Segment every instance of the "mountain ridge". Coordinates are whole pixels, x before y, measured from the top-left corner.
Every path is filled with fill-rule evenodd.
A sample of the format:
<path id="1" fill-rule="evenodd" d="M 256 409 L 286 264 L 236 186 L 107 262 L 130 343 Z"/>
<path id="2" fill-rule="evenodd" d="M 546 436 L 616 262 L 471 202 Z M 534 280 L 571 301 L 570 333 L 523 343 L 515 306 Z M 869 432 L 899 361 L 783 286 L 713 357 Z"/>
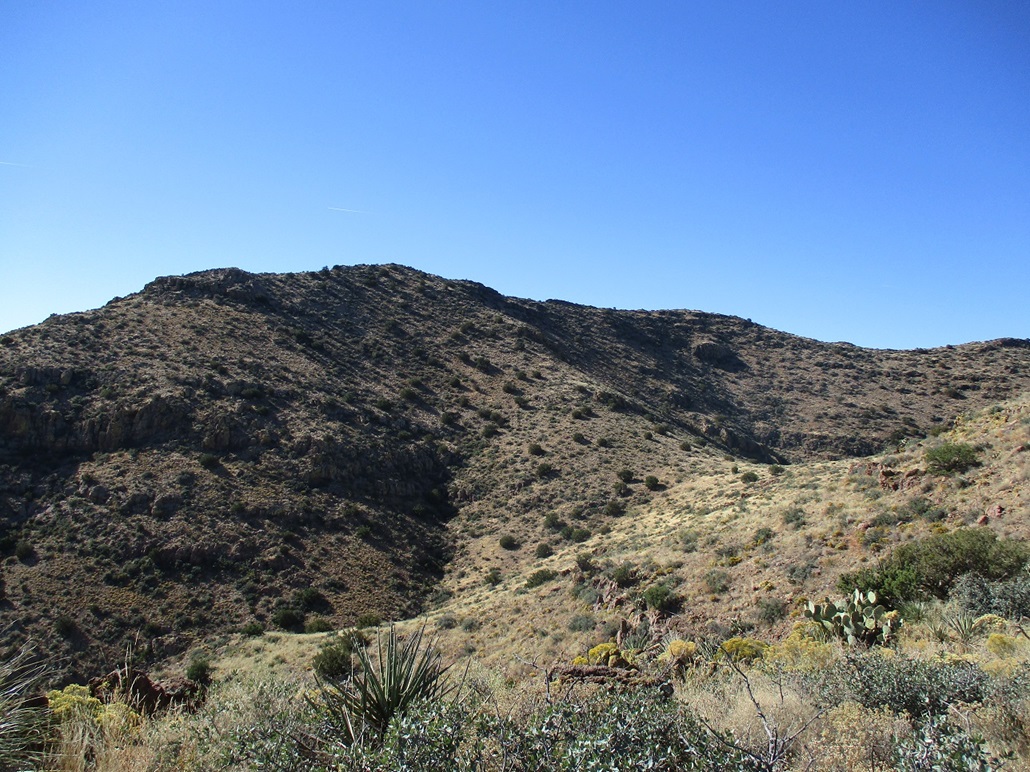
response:
<path id="1" fill-rule="evenodd" d="M 0 623 L 12 625 L 12 642 L 44 631 L 66 616 L 77 623 L 62 639 L 63 652 L 82 668 L 118 658 L 126 641 L 144 631 L 141 657 L 157 660 L 182 650 L 198 637 L 272 619 L 288 607 L 348 625 L 364 613 L 389 618 L 415 613 L 433 596 L 455 552 L 472 544 L 453 524 L 459 521 L 489 531 L 516 517 L 580 517 L 583 529 L 602 527 L 619 468 L 670 470 L 689 456 L 724 456 L 776 464 L 862 456 L 945 424 L 956 414 L 1024 393 L 1030 386 L 1030 341 L 1013 338 L 916 351 L 876 350 L 791 336 L 736 317 L 693 311 L 617 311 L 567 303 L 510 298 L 475 282 L 450 280 L 392 265 L 340 267 L 302 274 L 253 274 L 230 268 L 156 279 L 139 292 L 96 310 L 58 317 L 0 337 L 0 515 L 5 594 Z"/>

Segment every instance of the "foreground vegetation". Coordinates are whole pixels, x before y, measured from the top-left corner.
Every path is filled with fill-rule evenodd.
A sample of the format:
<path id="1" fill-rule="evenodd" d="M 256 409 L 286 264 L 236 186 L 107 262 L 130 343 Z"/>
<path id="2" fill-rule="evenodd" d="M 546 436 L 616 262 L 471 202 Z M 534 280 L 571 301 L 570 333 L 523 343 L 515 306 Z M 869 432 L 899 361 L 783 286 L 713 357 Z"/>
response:
<path id="1" fill-rule="evenodd" d="M 26 701 L 41 673 L 23 653 L 3 672 L 6 722 L 0 730 L 0 768 L 70 770 L 370 770 L 937 770 L 1027 769 L 1030 762 L 1030 640 L 1020 619 L 969 613 L 984 596 L 963 592 L 886 611 L 873 594 L 859 592 L 834 604 L 810 604 L 785 638 L 773 643 L 735 635 L 725 640 L 664 640 L 639 649 L 603 641 L 572 662 L 538 669 L 539 677 L 527 683 L 514 684 L 472 660 L 447 667 L 421 627 L 403 636 L 396 631 L 327 633 L 312 671 L 300 679 L 255 678 L 234 671 L 214 680 L 200 708 L 140 716 L 125 693 L 98 699 L 82 686 L 49 693 L 49 707 Z M 1030 577 L 1023 562 L 1011 576 L 991 580 L 972 571 L 959 587 L 978 581 L 981 591 L 1030 594 Z M 849 633 L 850 615 L 866 619 L 871 634 L 860 640 Z M 968 543 L 962 535 L 945 546 Z"/>

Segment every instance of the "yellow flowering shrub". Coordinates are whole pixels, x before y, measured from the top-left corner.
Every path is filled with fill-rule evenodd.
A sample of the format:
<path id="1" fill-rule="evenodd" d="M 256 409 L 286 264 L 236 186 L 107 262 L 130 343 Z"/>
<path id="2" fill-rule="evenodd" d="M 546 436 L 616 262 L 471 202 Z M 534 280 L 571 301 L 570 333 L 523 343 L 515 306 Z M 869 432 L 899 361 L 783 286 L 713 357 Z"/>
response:
<path id="1" fill-rule="evenodd" d="M 990 653 L 999 658 L 1004 658 L 1011 657 L 1015 654 L 1018 647 L 1018 641 L 1013 637 L 997 632 L 989 635 L 986 643 L 986 647 Z"/>
<path id="2" fill-rule="evenodd" d="M 86 720 L 108 731 L 119 731 L 138 727 L 142 720 L 139 714 L 122 702 L 105 703 L 91 695 L 87 686 L 72 683 L 61 690 L 53 690 L 47 693 L 51 714 L 61 723 L 79 720 Z"/>
<path id="3" fill-rule="evenodd" d="M 733 637 L 721 644 L 717 658 L 728 657 L 734 662 L 741 663 L 748 663 L 760 658 L 769 645 L 759 640 L 749 638 Z"/>
<path id="4" fill-rule="evenodd" d="M 813 672 L 827 668 L 838 657 L 838 650 L 833 644 L 821 641 L 816 638 L 817 626 L 810 622 L 798 622 L 792 631 L 784 640 L 765 649 L 762 656 L 763 662 L 777 669 L 794 672 Z"/>

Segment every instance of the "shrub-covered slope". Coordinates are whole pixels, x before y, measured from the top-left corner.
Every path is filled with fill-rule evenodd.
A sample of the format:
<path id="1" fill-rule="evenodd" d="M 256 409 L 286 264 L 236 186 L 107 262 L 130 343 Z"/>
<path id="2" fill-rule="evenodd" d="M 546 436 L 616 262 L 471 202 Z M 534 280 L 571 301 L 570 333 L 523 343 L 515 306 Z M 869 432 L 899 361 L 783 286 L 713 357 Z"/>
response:
<path id="1" fill-rule="evenodd" d="M 584 543 L 634 507 L 677 494 L 673 484 L 715 464 L 790 463 L 852 457 L 945 424 L 957 413 L 1017 395 L 1030 383 L 1030 343 L 1004 340 L 921 351 L 877 351 L 798 338 L 741 319 L 689 311 L 618 311 L 508 298 L 472 282 L 450 281 L 397 266 L 357 266 L 304 274 L 254 275 L 232 269 L 158 279 L 141 292 L 94 311 L 64 316 L 0 337 L 0 544 L 4 553 L 0 615 L 8 643 L 41 636 L 81 671 L 119 663 L 131 641 L 136 656 L 154 661 L 186 650 L 196 639 L 256 624 L 348 624 L 361 617 L 414 615 L 438 591 L 454 592 L 489 560 L 518 560 L 496 541 L 508 530 L 517 543 L 550 532 L 557 546 Z"/>

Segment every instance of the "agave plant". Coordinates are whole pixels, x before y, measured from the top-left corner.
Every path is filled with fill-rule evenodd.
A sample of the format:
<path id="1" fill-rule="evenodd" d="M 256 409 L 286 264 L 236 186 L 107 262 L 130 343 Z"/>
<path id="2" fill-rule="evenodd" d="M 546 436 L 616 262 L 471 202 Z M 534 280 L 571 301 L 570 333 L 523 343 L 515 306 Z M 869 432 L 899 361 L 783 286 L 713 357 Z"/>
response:
<path id="1" fill-rule="evenodd" d="M 24 765 L 37 760 L 37 749 L 41 746 L 45 709 L 33 699 L 38 686 L 50 671 L 47 664 L 38 660 L 30 646 L 26 645 L 11 657 L 0 663 L 0 769 L 23 769 Z"/>
<path id="2" fill-rule="evenodd" d="M 347 745 L 367 741 L 378 742 L 385 734 L 393 717 L 402 714 L 417 702 L 443 699 L 458 687 L 445 677 L 450 666 L 442 666 L 440 652 L 430 643 L 423 645 L 425 627 L 402 642 L 392 624 L 386 636 L 378 635 L 375 659 L 368 648 L 357 647 L 358 669 L 344 680 L 320 681 L 321 702 L 331 725 L 343 734 L 342 741 Z"/>

